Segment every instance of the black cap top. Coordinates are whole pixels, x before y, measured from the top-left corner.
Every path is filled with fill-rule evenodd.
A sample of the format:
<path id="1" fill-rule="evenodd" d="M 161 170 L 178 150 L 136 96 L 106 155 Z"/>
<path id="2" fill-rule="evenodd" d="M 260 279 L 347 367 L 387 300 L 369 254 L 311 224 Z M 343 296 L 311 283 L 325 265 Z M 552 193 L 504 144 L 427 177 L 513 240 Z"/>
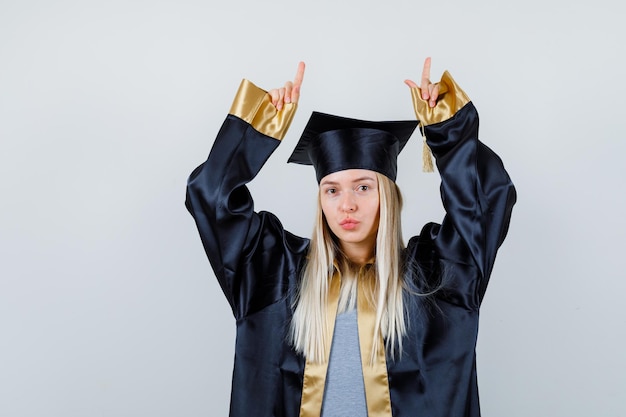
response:
<path id="1" fill-rule="evenodd" d="M 318 183 L 328 174 L 347 169 L 366 169 L 378 172 L 395 181 L 397 173 L 397 158 L 418 124 L 418 120 L 377 122 L 346 118 L 318 112 L 313 112 L 295 149 L 288 161 L 295 163 L 314 166 Z"/>

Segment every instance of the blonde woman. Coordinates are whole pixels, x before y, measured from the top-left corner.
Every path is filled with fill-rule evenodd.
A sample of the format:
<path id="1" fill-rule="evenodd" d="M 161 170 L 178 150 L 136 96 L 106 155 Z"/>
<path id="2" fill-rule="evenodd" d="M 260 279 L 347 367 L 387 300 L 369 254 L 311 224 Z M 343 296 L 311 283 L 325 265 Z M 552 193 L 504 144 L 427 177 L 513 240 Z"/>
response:
<path id="1" fill-rule="evenodd" d="M 471 101 L 446 72 L 439 83 L 430 83 L 430 59 L 426 59 L 420 85 L 408 80 L 414 107 L 441 177 L 441 189 L 446 215 L 441 224 L 428 224 L 404 246 L 400 224 L 401 196 L 396 183 L 397 157 L 419 121 L 374 122 L 313 113 L 289 161 L 313 166 L 319 186 L 318 212 L 311 240 L 290 234 L 270 212 L 254 213 L 252 199 L 246 187 L 283 139 L 295 112 L 304 75 L 304 63 L 300 63 L 295 79 L 268 93 L 244 79 L 207 160 L 190 175 L 186 205 L 195 220 L 209 260 L 236 318 L 237 332 L 230 415 L 236 417 L 388 416 L 479 417 L 475 354 L 479 309 L 498 249 L 506 235 L 516 192 L 498 156 L 478 140 L 478 115 Z"/>

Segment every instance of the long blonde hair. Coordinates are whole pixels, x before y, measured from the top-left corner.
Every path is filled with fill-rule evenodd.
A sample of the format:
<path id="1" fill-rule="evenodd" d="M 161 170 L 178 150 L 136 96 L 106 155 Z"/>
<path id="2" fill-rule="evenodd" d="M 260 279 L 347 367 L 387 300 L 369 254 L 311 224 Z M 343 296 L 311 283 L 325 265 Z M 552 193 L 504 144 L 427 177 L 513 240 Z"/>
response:
<path id="1" fill-rule="evenodd" d="M 327 361 L 326 349 L 331 343 L 327 336 L 327 326 L 333 325 L 327 321 L 326 312 L 329 284 L 337 267 L 342 273 L 342 282 L 339 306 L 340 311 L 354 307 L 354 301 L 356 297 L 356 280 L 359 275 L 341 253 L 339 246 L 326 221 L 318 198 L 317 214 L 306 265 L 304 266 L 291 325 L 291 342 L 296 350 L 306 356 L 309 361 L 320 363 Z M 371 364 L 381 348 L 381 335 L 385 340 L 385 348 L 393 358 L 402 352 L 402 339 L 406 332 L 403 297 L 403 281 L 404 267 L 401 259 L 404 247 L 401 231 L 401 217 L 402 199 L 400 191 L 396 184 L 384 175 L 376 173 L 378 181 L 380 212 L 376 244 L 376 256 L 373 268 L 368 268 L 365 274 L 373 274 L 376 282 L 371 295 L 367 297 L 376 306 L 376 316 Z"/>

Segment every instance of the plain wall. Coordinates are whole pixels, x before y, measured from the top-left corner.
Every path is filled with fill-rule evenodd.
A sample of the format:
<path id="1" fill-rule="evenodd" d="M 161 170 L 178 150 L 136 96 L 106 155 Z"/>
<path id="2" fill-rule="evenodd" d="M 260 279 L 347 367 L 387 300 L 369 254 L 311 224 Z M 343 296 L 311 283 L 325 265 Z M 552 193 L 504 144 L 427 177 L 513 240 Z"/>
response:
<path id="1" fill-rule="evenodd" d="M 234 320 L 206 259 L 194 225 L 183 204 L 187 176 L 206 156 L 243 76 L 268 90 L 293 77 L 299 59 L 308 64 L 298 113 L 284 142 L 251 186 L 257 208 L 275 212 L 289 231 L 308 236 L 312 225 L 316 186 L 312 169 L 285 163 L 312 110 L 376 120 L 414 118 L 410 97 L 404 78 L 419 79 L 424 57 L 432 56 L 434 81 L 447 68 L 472 99 L 481 116 L 481 139 L 502 156 L 520 194 L 508 237 L 499 254 L 482 310 L 478 354 L 479 379 L 483 416 L 625 417 L 626 374 L 623 251 L 626 234 L 625 207 L 624 46 L 626 32 L 617 1 L 400 1 L 132 1 L 0 1 L 0 417 L 227 416 L 233 358 Z M 438 174 L 422 174 L 420 137 L 416 134 L 401 156 L 398 181 L 405 194 L 404 236 L 416 234 L 424 223 L 442 219 Z"/>

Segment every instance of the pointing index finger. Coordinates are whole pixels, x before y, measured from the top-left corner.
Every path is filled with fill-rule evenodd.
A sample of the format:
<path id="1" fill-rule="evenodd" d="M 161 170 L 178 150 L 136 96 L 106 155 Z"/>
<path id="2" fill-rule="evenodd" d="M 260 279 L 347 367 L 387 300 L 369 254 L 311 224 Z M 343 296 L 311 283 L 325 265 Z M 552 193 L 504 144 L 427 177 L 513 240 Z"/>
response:
<path id="1" fill-rule="evenodd" d="M 425 60 L 423 68 L 422 77 L 421 82 L 422 80 L 422 85 L 424 82 L 428 83 L 430 79 L 431 59 L 432 58 L 428 57 Z"/>
<path id="2" fill-rule="evenodd" d="M 429 97 L 430 73 L 431 63 L 431 58 L 427 57 L 425 60 L 421 79 L 421 83 L 422 99 L 428 99 Z"/>
<path id="3" fill-rule="evenodd" d="M 298 65 L 297 71 L 293 83 L 293 87 L 291 101 L 295 103 L 299 98 L 300 88 L 302 84 L 305 70 L 305 63 L 301 61 Z"/>
<path id="4" fill-rule="evenodd" d="M 305 67 L 305 63 L 301 61 L 302 62 L 299 62 L 296 75 L 294 79 L 294 86 L 300 86 L 302 83 L 304 75 Z"/>

